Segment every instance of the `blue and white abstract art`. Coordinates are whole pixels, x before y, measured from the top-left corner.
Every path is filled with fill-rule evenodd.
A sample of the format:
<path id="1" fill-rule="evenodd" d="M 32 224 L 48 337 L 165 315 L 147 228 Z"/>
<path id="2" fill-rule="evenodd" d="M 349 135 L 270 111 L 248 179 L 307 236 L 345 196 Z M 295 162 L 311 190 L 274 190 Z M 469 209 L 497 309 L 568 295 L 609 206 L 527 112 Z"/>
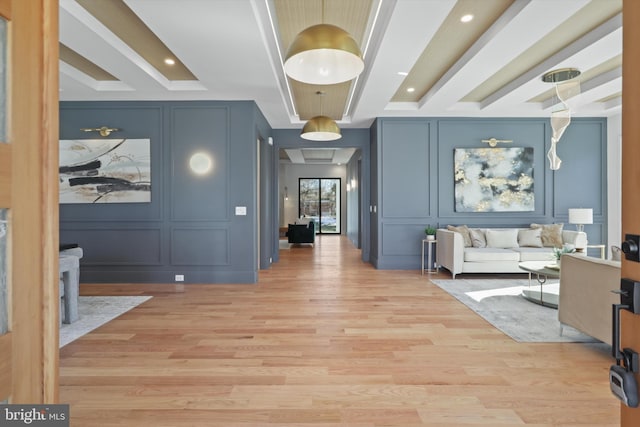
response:
<path id="1" fill-rule="evenodd" d="M 59 165 L 60 203 L 149 203 L 151 199 L 150 139 L 87 139 L 85 140 L 60 140 L 60 146 Z"/>
<path id="2" fill-rule="evenodd" d="M 477 148 L 471 149 L 463 148 L 454 150 L 455 198 L 455 212 L 510 212 L 531 211 L 535 210 L 533 168 L 534 160 L 532 147 L 517 147 L 512 148 Z"/>

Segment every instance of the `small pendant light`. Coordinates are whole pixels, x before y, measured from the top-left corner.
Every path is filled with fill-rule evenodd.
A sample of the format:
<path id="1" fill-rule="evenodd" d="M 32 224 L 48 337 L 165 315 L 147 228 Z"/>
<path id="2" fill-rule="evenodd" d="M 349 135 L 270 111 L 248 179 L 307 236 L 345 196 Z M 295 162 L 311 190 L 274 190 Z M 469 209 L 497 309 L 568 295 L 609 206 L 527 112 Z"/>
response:
<path id="1" fill-rule="evenodd" d="M 315 141 L 331 141 L 340 139 L 342 137 L 340 129 L 334 120 L 326 116 L 322 115 L 322 98 L 321 101 L 321 114 L 310 119 L 304 126 L 300 136 L 304 139 Z M 325 92 L 317 91 L 315 95 L 323 96 Z"/>

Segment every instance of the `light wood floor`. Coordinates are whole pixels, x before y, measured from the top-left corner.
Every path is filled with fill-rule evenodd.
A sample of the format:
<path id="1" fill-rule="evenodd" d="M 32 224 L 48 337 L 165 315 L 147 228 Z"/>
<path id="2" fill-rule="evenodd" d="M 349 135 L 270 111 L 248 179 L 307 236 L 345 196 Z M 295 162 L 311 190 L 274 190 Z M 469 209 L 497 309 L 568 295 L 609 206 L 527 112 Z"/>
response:
<path id="1" fill-rule="evenodd" d="M 309 426 L 326 427 L 510 425 L 561 426 L 619 426 L 619 405 L 608 389 L 609 354 L 599 346 L 580 344 L 524 344 L 514 342 L 433 284 L 418 271 L 379 271 L 360 261 L 360 254 L 344 237 L 322 236 L 314 248 L 303 246 L 281 251 L 281 261 L 261 274 L 258 285 L 82 285 L 82 295 L 148 294 L 155 297 L 137 308 L 61 349 L 61 402 L 71 404 L 71 426 L 221 426 L 228 427 Z"/>

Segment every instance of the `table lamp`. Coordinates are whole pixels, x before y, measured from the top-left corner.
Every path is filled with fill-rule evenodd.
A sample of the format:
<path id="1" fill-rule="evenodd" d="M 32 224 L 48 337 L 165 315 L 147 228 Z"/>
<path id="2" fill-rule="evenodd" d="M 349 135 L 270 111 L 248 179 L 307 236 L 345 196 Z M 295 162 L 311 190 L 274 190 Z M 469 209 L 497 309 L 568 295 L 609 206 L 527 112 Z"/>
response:
<path id="1" fill-rule="evenodd" d="M 577 230 L 581 232 L 584 231 L 584 224 L 593 224 L 593 209 L 589 208 L 573 208 L 568 210 L 568 215 L 569 217 L 568 222 L 571 224 L 576 224 Z"/>

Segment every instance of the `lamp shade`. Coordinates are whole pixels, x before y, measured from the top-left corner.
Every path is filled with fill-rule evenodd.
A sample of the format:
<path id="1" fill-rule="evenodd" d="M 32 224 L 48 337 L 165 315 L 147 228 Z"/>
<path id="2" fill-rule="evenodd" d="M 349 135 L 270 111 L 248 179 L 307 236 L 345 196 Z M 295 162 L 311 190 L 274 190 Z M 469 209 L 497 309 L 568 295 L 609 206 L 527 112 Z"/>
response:
<path id="1" fill-rule="evenodd" d="M 308 140 L 319 141 L 331 141 L 339 139 L 342 137 L 340 129 L 334 120 L 326 116 L 315 116 L 308 121 L 304 126 L 301 132 L 301 137 Z"/>
<path id="2" fill-rule="evenodd" d="M 571 224 L 593 224 L 593 209 L 589 208 L 574 208 L 568 210 L 569 220 L 567 221 Z"/>
<path id="3" fill-rule="evenodd" d="M 344 30 L 336 26 L 328 24 L 320 24 L 309 27 L 298 34 L 287 51 L 284 64 L 285 73 L 293 79 L 305 83 L 320 85 L 331 85 L 354 79 L 364 70 L 364 64 L 361 52 L 355 40 Z"/>

